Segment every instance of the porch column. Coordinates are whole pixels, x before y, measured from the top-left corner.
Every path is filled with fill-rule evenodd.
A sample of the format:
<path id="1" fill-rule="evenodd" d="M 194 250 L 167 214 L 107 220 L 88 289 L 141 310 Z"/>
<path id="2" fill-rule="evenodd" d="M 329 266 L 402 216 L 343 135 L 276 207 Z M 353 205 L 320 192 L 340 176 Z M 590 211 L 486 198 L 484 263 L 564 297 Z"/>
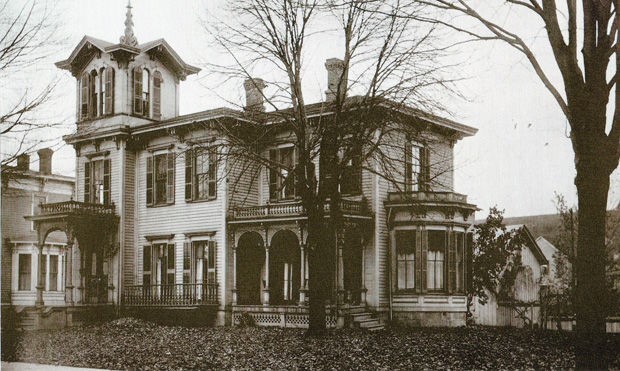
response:
<path id="1" fill-rule="evenodd" d="M 301 275 L 299 294 L 299 304 L 300 306 L 305 304 L 306 300 L 306 293 L 307 287 L 306 289 L 305 270 L 305 244 L 300 244 L 300 277 Z"/>
<path id="2" fill-rule="evenodd" d="M 269 245 L 265 245 L 265 276 L 264 283 L 265 281 L 265 286 L 263 290 L 263 304 L 264 306 L 268 306 L 270 301 L 269 292 Z"/>
<path id="3" fill-rule="evenodd" d="M 233 268 L 232 275 L 233 273 L 232 294 L 232 305 L 236 305 L 238 301 L 236 284 L 237 276 L 237 247 L 233 245 Z"/>
<path id="4" fill-rule="evenodd" d="M 73 241 L 70 239 L 68 239 L 66 247 L 66 264 L 65 287 L 65 301 L 68 305 L 72 306 L 74 305 L 73 296 Z"/>
<path id="5" fill-rule="evenodd" d="M 361 261 L 362 259 L 361 265 L 362 263 L 361 272 L 361 281 L 360 304 L 365 306 L 366 304 L 366 299 L 367 289 L 365 285 L 365 250 L 366 252 L 365 245 L 365 241 L 362 241 L 362 246 L 361 244 L 362 253 L 361 251 L 362 257 Z"/>
<path id="6" fill-rule="evenodd" d="M 35 306 L 40 307 L 44 306 L 43 292 L 45 285 L 45 279 L 42 268 L 45 263 L 43 257 L 43 244 L 39 243 L 37 247 L 38 249 L 37 277 L 36 294 Z"/>
<path id="7" fill-rule="evenodd" d="M 337 240 L 337 299 L 339 303 L 344 303 L 345 296 L 344 283 L 344 275 L 343 252 L 343 242 L 344 244 L 342 233 L 338 233 Z"/>

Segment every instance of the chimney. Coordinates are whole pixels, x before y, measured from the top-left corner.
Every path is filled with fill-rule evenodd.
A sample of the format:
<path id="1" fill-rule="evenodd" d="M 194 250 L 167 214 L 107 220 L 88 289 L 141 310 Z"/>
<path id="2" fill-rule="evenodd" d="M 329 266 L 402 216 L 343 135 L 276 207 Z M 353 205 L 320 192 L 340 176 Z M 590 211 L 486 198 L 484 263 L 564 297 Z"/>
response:
<path id="1" fill-rule="evenodd" d="M 254 78 L 252 79 L 245 79 L 244 85 L 246 96 L 246 105 L 245 109 L 251 111 L 258 111 L 263 112 L 265 111 L 263 95 L 262 92 L 266 85 L 262 79 L 258 78 Z"/>
<path id="2" fill-rule="evenodd" d="M 24 153 L 17 156 L 17 170 L 22 170 L 26 171 L 29 170 L 30 162 L 30 155 Z"/>
<path id="3" fill-rule="evenodd" d="M 53 151 L 49 148 L 44 148 L 37 151 L 39 158 L 39 173 L 46 175 L 50 175 L 52 172 L 52 157 Z"/>
<path id="4" fill-rule="evenodd" d="M 325 65 L 328 73 L 328 77 L 326 95 L 326 101 L 331 102 L 335 101 L 338 90 L 340 87 L 340 93 L 343 98 L 346 94 L 347 86 L 347 76 L 343 76 L 344 70 L 344 61 L 340 59 L 336 58 L 331 58 L 326 60 Z"/>

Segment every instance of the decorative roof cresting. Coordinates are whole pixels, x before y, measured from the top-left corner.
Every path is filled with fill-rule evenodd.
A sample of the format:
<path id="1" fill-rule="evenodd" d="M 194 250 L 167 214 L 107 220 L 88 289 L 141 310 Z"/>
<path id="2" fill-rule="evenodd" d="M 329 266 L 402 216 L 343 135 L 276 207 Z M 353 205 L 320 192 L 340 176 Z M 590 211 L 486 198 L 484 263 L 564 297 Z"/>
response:
<path id="1" fill-rule="evenodd" d="M 131 9 L 132 9 L 131 0 L 128 0 L 127 10 L 126 15 L 126 19 L 124 23 L 125 27 L 124 34 L 120 38 L 120 44 L 122 44 L 133 47 L 137 47 L 138 43 L 137 39 L 134 34 L 133 29 L 134 22 L 133 24 Z"/>

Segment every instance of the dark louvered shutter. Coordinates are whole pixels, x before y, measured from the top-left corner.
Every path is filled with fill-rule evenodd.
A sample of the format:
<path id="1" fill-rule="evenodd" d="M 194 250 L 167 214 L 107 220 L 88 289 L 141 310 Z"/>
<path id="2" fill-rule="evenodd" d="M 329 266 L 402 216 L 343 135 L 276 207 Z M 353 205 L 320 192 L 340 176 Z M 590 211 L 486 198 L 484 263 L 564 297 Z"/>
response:
<path id="1" fill-rule="evenodd" d="M 167 165 L 167 178 L 166 187 L 167 203 L 174 203 L 174 179 L 175 157 L 175 153 L 168 153 L 166 161 Z"/>
<path id="2" fill-rule="evenodd" d="M 456 235 L 454 231 L 449 231 L 448 234 L 448 285 L 449 285 L 448 289 L 450 293 L 456 292 Z"/>
<path id="3" fill-rule="evenodd" d="M 90 162 L 85 162 L 84 167 L 84 202 L 91 202 L 91 180 L 90 182 L 91 176 L 91 166 Z"/>
<path id="4" fill-rule="evenodd" d="M 410 143 L 406 143 L 404 147 L 405 152 L 404 155 L 404 161 L 405 165 L 404 172 L 404 192 L 408 192 L 412 191 L 412 181 L 413 183 L 412 175 L 413 177 L 412 170 L 412 146 Z"/>
<path id="5" fill-rule="evenodd" d="M 143 115 L 142 94 L 142 70 L 140 67 L 136 67 L 133 71 L 133 87 L 134 87 L 133 91 L 134 101 L 133 110 L 135 114 L 139 115 Z"/>
<path id="6" fill-rule="evenodd" d="M 103 200 L 104 204 L 109 205 L 111 202 L 110 198 L 111 174 L 111 161 L 110 159 L 106 159 L 103 163 L 104 167 L 103 189 Z"/>
<path id="7" fill-rule="evenodd" d="M 189 201 L 193 199 L 193 180 L 194 176 L 193 172 L 194 154 L 193 156 L 194 149 L 189 149 L 185 151 L 185 201 Z"/>
<path id="8" fill-rule="evenodd" d="M 89 73 L 83 73 L 81 80 L 81 84 L 80 117 L 82 119 L 88 118 L 88 112 L 89 90 Z"/>
<path id="9" fill-rule="evenodd" d="M 105 114 L 114 114 L 114 68 L 110 66 L 105 69 Z"/>
<path id="10" fill-rule="evenodd" d="M 430 151 L 428 147 L 423 147 L 420 152 L 421 176 L 419 189 L 422 191 L 430 191 Z"/>
<path id="11" fill-rule="evenodd" d="M 421 252 L 421 278 L 420 282 L 422 287 L 422 292 L 427 292 L 427 275 L 428 253 L 428 231 L 424 228 L 421 233 L 422 237 L 421 238 L 421 245 L 422 243 Z"/>
<path id="12" fill-rule="evenodd" d="M 153 115 L 154 119 L 159 120 L 161 119 L 161 87 L 162 79 L 160 71 L 156 71 L 153 76 Z"/>
<path id="13" fill-rule="evenodd" d="M 153 205 L 153 158 L 154 157 L 150 156 L 146 158 L 146 204 L 149 205 Z"/>
<path id="14" fill-rule="evenodd" d="M 208 198 L 215 198 L 217 193 L 217 153 L 216 148 L 211 148 L 208 153 L 209 157 L 208 170 Z"/>
<path id="15" fill-rule="evenodd" d="M 269 152 L 269 196 L 270 200 L 277 200 L 278 192 L 278 185 L 277 154 L 277 150 L 271 149 Z"/>

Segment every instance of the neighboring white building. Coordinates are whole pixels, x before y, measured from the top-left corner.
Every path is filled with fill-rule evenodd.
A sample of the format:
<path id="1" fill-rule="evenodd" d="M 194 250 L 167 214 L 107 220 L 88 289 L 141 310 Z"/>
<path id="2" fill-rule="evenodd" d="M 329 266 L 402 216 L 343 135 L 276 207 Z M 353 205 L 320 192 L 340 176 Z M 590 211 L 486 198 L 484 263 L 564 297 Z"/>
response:
<path id="1" fill-rule="evenodd" d="M 243 313 L 250 314 L 258 324 L 302 327 L 308 324 L 307 292 L 308 286 L 305 216 L 294 190 L 265 168 L 257 181 L 243 180 L 243 170 L 215 157 L 206 147 L 224 143 L 211 121 L 252 122 L 251 108 L 262 103 L 255 89 L 261 85 L 258 79 L 245 82 L 248 111 L 220 108 L 179 116 L 179 84 L 188 75 L 198 73 L 199 69 L 185 63 L 163 39 L 139 44 L 133 35 L 130 8 L 128 12 L 125 33 L 117 45 L 86 36 L 58 67 L 70 71 L 76 79 L 77 105 L 77 131 L 64 139 L 76 149 L 76 202 L 60 205 L 47 205 L 42 216 L 31 218 L 37 223 L 41 237 L 47 230 L 58 229 L 69 231 L 68 249 L 79 256 L 68 269 L 66 307 L 108 303 L 136 312 L 187 307 L 213 312 L 215 324 L 235 324 Z M 411 110 L 411 122 L 420 127 L 419 138 L 398 138 L 395 147 L 402 148 L 402 156 L 407 159 L 400 189 L 374 173 L 351 166 L 351 183 L 347 185 L 341 206 L 347 226 L 334 252 L 328 322 L 330 326 L 342 325 L 343 318 L 368 311 L 385 320 L 391 311 L 395 320 L 418 325 L 456 326 L 465 324 L 467 255 L 471 238 L 466 232 L 473 223 L 476 206 L 467 203 L 467 197 L 453 192 L 453 147 L 456 141 L 475 134 L 475 129 L 452 121 Z M 257 156 L 267 156 L 287 170 L 294 166 L 295 147 L 282 138 Z M 324 102 L 306 106 L 307 111 L 322 115 Z M 339 61 L 332 58 L 326 63 L 330 80 Z M 361 322 L 366 327 L 377 323 Z M 284 131 L 276 137 L 287 138 Z"/>

